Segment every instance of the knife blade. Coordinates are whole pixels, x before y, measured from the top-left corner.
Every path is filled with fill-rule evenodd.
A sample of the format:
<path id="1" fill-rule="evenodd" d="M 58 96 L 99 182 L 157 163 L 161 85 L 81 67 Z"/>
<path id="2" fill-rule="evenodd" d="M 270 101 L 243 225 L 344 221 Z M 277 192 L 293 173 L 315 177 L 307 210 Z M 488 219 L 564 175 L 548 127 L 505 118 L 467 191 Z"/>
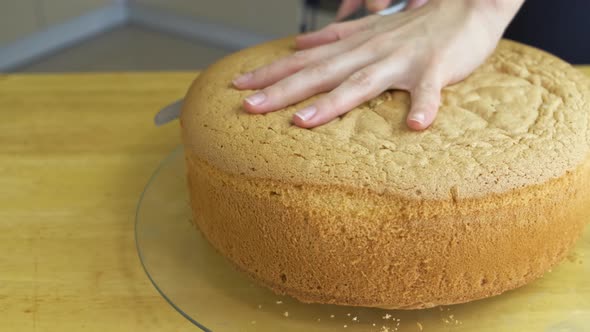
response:
<path id="1" fill-rule="evenodd" d="M 154 118 L 154 122 L 156 126 L 161 126 L 179 117 L 181 112 L 182 105 L 184 100 L 180 99 L 166 106 L 159 111 Z"/>

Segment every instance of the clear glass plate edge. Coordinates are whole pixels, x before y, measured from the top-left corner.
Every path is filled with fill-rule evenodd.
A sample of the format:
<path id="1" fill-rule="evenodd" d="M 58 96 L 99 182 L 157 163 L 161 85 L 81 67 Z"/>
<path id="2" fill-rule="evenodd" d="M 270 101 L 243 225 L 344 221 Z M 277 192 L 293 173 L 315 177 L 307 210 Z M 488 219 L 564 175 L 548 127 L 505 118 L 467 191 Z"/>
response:
<path id="1" fill-rule="evenodd" d="M 141 251 L 139 242 L 140 242 L 138 231 L 138 225 L 140 221 L 139 214 L 144 198 L 146 192 L 155 179 L 159 176 L 161 170 L 171 161 L 177 157 L 177 154 L 182 153 L 182 146 L 178 146 L 161 161 L 151 175 L 140 196 L 135 211 L 134 234 L 136 250 L 142 267 L 148 278 L 151 283 L 161 296 L 180 314 L 189 321 L 198 327 L 203 331 L 208 332 L 212 332 L 212 331 L 191 317 L 177 306 L 160 288 L 152 277 L 144 262 L 145 261 Z"/>

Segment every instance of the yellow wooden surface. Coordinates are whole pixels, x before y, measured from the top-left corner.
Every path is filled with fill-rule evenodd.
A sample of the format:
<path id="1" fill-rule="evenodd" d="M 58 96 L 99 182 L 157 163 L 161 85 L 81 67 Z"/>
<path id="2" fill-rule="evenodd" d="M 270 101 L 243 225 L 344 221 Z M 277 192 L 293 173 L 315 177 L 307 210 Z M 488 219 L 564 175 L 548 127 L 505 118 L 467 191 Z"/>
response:
<path id="1" fill-rule="evenodd" d="M 176 122 L 161 128 L 154 127 L 152 119 L 158 108 L 183 96 L 195 73 L 155 73 L 145 74 L 9 75 L 0 78 L 0 331 L 198 331 L 163 300 L 148 280 L 139 262 L 134 243 L 133 226 L 135 209 L 139 196 L 156 166 L 179 142 L 179 130 Z"/>
<path id="2" fill-rule="evenodd" d="M 155 73 L 121 74 L 36 75 L 5 75 L 0 77 L 0 331 L 174 331 L 197 330 L 162 299 L 145 276 L 136 253 L 133 234 L 134 213 L 139 196 L 150 176 L 160 161 L 180 142 L 178 126 L 174 123 L 157 129 L 152 122 L 153 114 L 162 106 L 182 96 L 196 73 Z M 590 75 L 590 67 L 583 67 L 584 71 Z"/>

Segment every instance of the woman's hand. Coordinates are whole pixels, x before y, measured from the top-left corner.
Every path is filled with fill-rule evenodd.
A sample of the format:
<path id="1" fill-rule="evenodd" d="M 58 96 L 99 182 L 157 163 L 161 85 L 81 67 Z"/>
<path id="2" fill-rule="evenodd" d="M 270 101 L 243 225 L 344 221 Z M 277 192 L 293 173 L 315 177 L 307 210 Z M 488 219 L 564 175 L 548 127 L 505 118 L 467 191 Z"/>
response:
<path id="1" fill-rule="evenodd" d="M 296 37 L 296 45 L 300 50 L 292 55 L 238 77 L 233 82 L 238 89 L 263 89 L 243 100 L 245 109 L 252 113 L 265 113 L 280 109 L 322 92 L 332 91 L 317 99 L 314 104 L 298 111 L 293 118 L 293 122 L 300 127 L 311 128 L 328 122 L 388 89 L 401 89 L 411 92 L 411 108 L 406 121 L 410 128 L 417 130 L 425 129 L 434 121 L 440 102 L 440 92 L 443 87 L 463 79 L 479 66 L 494 49 L 504 30 L 524 0 L 431 0 L 421 7 L 390 16 L 373 15 L 354 21 L 333 24 L 319 31 Z"/>

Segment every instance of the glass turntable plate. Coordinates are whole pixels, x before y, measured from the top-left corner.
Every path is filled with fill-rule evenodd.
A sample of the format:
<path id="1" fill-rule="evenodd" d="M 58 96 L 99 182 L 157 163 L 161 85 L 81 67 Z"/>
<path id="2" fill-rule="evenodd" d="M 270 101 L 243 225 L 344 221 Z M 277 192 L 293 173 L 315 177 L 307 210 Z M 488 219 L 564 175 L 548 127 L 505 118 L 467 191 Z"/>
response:
<path id="1" fill-rule="evenodd" d="M 163 161 L 148 183 L 139 201 L 136 217 L 136 242 L 141 262 L 149 278 L 160 293 L 180 314 L 205 331 L 382 331 L 425 331 L 429 332 L 446 331 L 565 331 L 572 332 L 590 331 L 590 265 L 590 227 L 586 227 L 585 233 L 567 259 L 542 278 L 524 287 L 492 298 L 459 305 L 440 307 L 424 310 L 402 311 L 301 303 L 289 297 L 276 295 L 237 270 L 211 247 L 191 221 L 192 216 L 188 202 L 183 151 L 179 147 Z"/>

